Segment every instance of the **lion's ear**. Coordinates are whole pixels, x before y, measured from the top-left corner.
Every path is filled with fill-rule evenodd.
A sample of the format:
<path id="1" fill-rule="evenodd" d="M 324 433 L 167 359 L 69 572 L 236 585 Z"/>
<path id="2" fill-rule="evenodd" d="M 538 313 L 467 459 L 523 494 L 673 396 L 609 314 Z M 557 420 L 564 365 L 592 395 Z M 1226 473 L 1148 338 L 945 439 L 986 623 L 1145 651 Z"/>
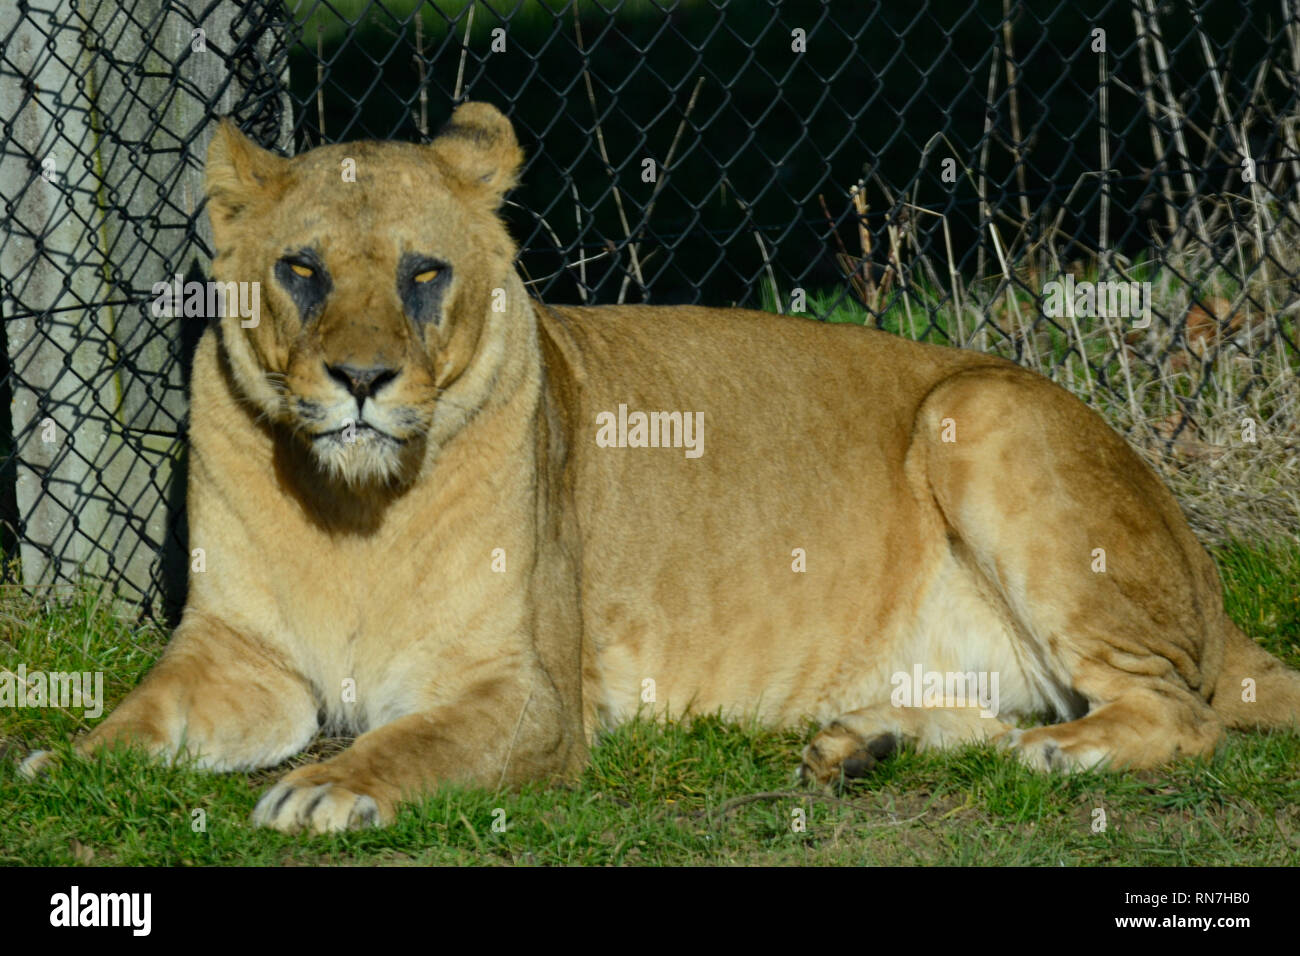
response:
<path id="1" fill-rule="evenodd" d="M 523 152 L 517 141 L 510 121 L 494 106 L 481 102 L 467 102 L 458 107 L 429 147 L 443 166 L 466 184 L 480 186 L 494 209 L 498 207 L 505 192 L 514 186 L 523 160 Z"/>
<path id="2" fill-rule="evenodd" d="M 224 229 L 248 207 L 255 207 L 274 199 L 282 192 L 289 161 L 258 146 L 245 136 L 231 118 L 221 118 L 208 149 L 205 171 L 205 185 L 208 198 L 208 211 L 217 244 L 221 243 L 220 236 Z"/>

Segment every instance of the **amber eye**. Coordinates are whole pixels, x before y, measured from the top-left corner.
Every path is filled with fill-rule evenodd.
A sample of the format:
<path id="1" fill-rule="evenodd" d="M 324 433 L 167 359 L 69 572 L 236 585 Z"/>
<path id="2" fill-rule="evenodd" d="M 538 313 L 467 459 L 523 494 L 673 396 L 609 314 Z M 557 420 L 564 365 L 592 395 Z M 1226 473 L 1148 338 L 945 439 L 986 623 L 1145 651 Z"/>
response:
<path id="1" fill-rule="evenodd" d="M 430 282 L 438 276 L 441 270 L 435 268 L 420 273 L 414 276 L 413 281 L 418 284 Z"/>
<path id="2" fill-rule="evenodd" d="M 314 270 L 307 266 L 297 263 L 290 263 L 291 270 L 297 275 L 304 278 L 311 278 L 314 274 Z"/>

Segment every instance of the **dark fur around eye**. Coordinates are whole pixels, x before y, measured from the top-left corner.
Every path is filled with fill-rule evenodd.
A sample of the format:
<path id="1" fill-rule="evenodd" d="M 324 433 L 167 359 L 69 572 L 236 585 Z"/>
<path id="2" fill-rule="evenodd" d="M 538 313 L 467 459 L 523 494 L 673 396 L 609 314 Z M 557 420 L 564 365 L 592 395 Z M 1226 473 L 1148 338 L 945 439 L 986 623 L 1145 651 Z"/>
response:
<path id="1" fill-rule="evenodd" d="M 290 295 L 304 320 L 318 312 L 332 288 L 332 281 L 320 258 L 313 250 L 304 249 L 288 253 L 279 259 L 275 266 L 275 278 Z M 293 270 L 295 266 L 312 270 L 309 276 L 300 275 Z"/>
<path id="2" fill-rule="evenodd" d="M 406 314 L 417 323 L 439 325 L 442 319 L 442 302 L 453 272 L 449 263 L 429 256 L 412 253 L 402 255 L 397 268 L 397 291 Z M 423 282 L 415 282 L 416 277 L 435 271 L 434 276 Z"/>

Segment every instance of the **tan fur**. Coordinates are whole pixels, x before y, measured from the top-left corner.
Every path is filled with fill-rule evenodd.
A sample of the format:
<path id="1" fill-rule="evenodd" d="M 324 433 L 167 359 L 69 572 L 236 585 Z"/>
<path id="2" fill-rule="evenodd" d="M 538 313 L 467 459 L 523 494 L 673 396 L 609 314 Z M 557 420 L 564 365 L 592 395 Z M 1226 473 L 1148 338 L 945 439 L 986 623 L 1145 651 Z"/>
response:
<path id="1" fill-rule="evenodd" d="M 490 106 L 467 103 L 430 147 L 375 142 L 325 146 L 288 161 L 259 150 L 225 122 L 212 143 L 207 170 L 219 281 L 260 281 L 263 313 L 256 329 L 225 317 L 204 335 L 193 366 L 189 508 L 191 547 L 205 549 L 206 571 L 193 574 L 183 620 L 161 663 L 82 746 L 132 739 L 169 758 L 183 748 L 213 770 L 271 766 L 303 748 L 322 724 L 360 735 L 342 755 L 291 772 L 258 803 L 255 822 L 283 829 L 329 830 L 391 820 L 396 805 L 451 779 L 493 786 L 577 771 L 597 729 L 638 712 L 716 712 L 785 724 L 810 716 L 829 724 L 804 752 L 803 775 L 822 783 L 864 771 L 903 740 L 924 747 L 998 738 L 1037 766 L 1144 765 L 1212 750 L 1227 725 L 1275 726 L 1297 717 L 1300 680 L 1242 636 L 1225 617 L 1216 570 L 1160 481 L 1091 410 L 1049 381 L 993 357 L 912 343 L 880 332 L 737 310 L 650 307 L 550 308 L 531 301 L 513 268 L 515 249 L 496 212 L 522 158 L 508 122 Z M 995 718 L 970 707 L 894 707 L 891 674 L 924 670 L 998 673 L 1002 706 Z M 597 414 L 629 410 L 703 412 L 703 450 L 597 447 Z M 434 321 L 416 322 L 402 297 L 404 253 L 442 259 L 452 270 Z M 317 252 L 333 288 L 304 316 L 275 263 L 308 246 Z M 347 369 L 392 372 L 358 403 Z M 319 437 L 359 417 L 375 426 L 351 442 Z M 1015 718 L 1046 712 L 1065 723 L 1018 731 Z M 1240 702 L 1242 678 L 1258 680 L 1258 701 Z M 343 160 L 356 160 L 356 183 L 341 180 Z M 1106 550 L 1106 572 L 1092 570 L 1096 548 Z"/>

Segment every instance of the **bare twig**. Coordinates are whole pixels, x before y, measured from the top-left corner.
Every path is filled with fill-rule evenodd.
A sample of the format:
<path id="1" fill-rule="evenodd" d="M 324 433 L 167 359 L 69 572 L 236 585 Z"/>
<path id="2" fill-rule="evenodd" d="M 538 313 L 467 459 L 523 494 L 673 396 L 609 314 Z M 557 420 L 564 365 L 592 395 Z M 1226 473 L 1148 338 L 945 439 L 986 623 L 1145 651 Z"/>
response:
<path id="1" fill-rule="evenodd" d="M 1266 297 L 1266 310 L 1270 315 L 1274 311 L 1269 290 L 1269 270 L 1268 265 L 1271 249 L 1265 238 L 1265 234 L 1272 235 L 1274 231 L 1266 200 L 1260 189 L 1259 174 L 1255 169 L 1250 144 L 1244 130 L 1239 133 L 1233 126 L 1217 64 L 1204 31 L 1199 11 L 1194 10 L 1198 37 L 1220 109 L 1225 118 L 1225 125 L 1233 139 L 1237 152 L 1252 170 L 1249 183 L 1253 214 L 1252 218 L 1256 242 L 1256 255 Z M 1240 275 L 1245 276 L 1249 273 L 1243 269 Z"/>
<path id="2" fill-rule="evenodd" d="M 467 18 L 462 44 L 453 96 L 453 103 L 460 103 L 463 91 L 463 80 L 476 4 L 475 0 L 470 1 Z"/>
<path id="3" fill-rule="evenodd" d="M 772 290 L 773 297 L 779 313 L 784 315 L 784 309 L 781 302 L 780 293 L 767 250 L 756 224 L 752 228 L 759 248 L 764 267 Z M 733 198 L 744 215 L 752 224 L 753 221 L 750 208 L 738 195 Z"/>
<path id="4" fill-rule="evenodd" d="M 586 61 L 586 53 L 581 31 L 577 0 L 572 5 L 574 28 L 578 49 L 583 58 L 582 73 L 589 103 L 592 110 L 598 149 L 612 184 L 612 192 L 616 208 L 626 241 L 631 242 L 632 232 L 624 207 L 622 195 L 617 183 L 617 178 L 606 147 L 592 80 Z M 636 245 L 628 245 L 632 271 L 641 290 L 643 299 L 647 296 L 646 288 Z M 617 299 L 620 304 L 624 302 L 627 283 L 625 282 Z"/>
<path id="5" fill-rule="evenodd" d="M 1173 136 L 1175 144 L 1175 151 L 1180 163 L 1185 166 L 1191 162 L 1183 131 L 1186 120 L 1172 91 L 1168 61 L 1155 7 L 1154 0 L 1142 0 L 1150 26 L 1149 33 L 1157 64 L 1157 81 L 1161 88 L 1173 123 Z M 1197 238 L 1208 247 L 1209 238 L 1200 207 L 1195 183 L 1190 170 L 1184 168 L 1183 175 L 1191 215 L 1197 230 Z"/>
<path id="6" fill-rule="evenodd" d="M 585 303 L 587 299 L 585 287 L 585 264 L 608 256 L 612 252 L 606 251 L 593 256 L 580 258 L 577 262 L 567 262 L 556 272 L 535 280 L 531 279 L 523 284 L 528 285 L 540 283 L 562 273 L 567 269 L 578 268 L 584 283 L 580 293 Z M 558 254 L 563 255 L 565 248 L 557 233 L 545 217 L 532 211 L 532 214 L 543 227 L 555 246 Z M 512 200 L 506 200 L 504 204 L 531 212 L 519 203 Z M 581 234 L 581 226 L 579 222 L 579 237 Z M 576 201 L 576 186 L 575 188 L 575 203 Z"/>
<path id="7" fill-rule="evenodd" d="M 979 169 L 977 173 L 977 193 L 979 204 L 980 228 L 991 219 L 987 198 L 987 181 L 986 174 L 993 119 L 993 104 L 996 86 L 998 54 L 995 49 L 990 56 L 990 70 L 986 96 L 984 128 L 979 160 Z M 983 242 L 979 242 L 977 253 L 976 280 L 982 280 L 985 274 L 986 258 Z"/>
<path id="8" fill-rule="evenodd" d="M 582 208 L 576 182 L 571 180 L 570 185 L 574 203 L 575 220 L 577 241 L 580 247 L 583 235 L 582 216 Z M 585 305 L 588 301 L 586 263 L 586 258 L 580 258 L 578 263 L 579 275 L 579 295 Z"/>
<path id="9" fill-rule="evenodd" d="M 672 166 L 678 144 L 694 107 L 706 77 L 699 76 L 682 118 L 679 123 L 664 162 L 659 171 L 654 188 L 641 218 L 641 224 L 638 230 L 638 240 L 629 246 L 634 262 L 640 251 L 639 240 L 649 222 L 657 197 L 666 183 L 668 173 Z M 620 292 L 619 301 L 623 301 L 629 277 L 625 274 Z"/>
<path id="10" fill-rule="evenodd" d="M 326 137 L 325 117 L 323 96 L 324 78 L 323 39 L 323 25 L 318 21 L 317 26 L 316 49 L 317 53 L 316 60 L 316 103 L 318 115 L 318 125 L 322 144 Z"/>
<path id="11" fill-rule="evenodd" d="M 1100 171 L 1099 226 L 1098 244 L 1101 251 L 1099 266 L 1100 275 L 1104 278 L 1110 270 L 1109 228 L 1110 206 L 1110 147 L 1108 135 L 1109 125 L 1109 90 L 1106 52 L 1104 46 L 1098 57 L 1098 95 L 1099 103 L 1098 126 Z"/>
<path id="12" fill-rule="evenodd" d="M 429 136 L 428 113 L 428 100 L 424 54 L 423 29 L 423 19 L 421 10 L 418 6 L 414 15 L 416 43 L 416 53 L 413 58 L 416 62 L 418 78 L 418 94 L 419 108 L 417 118 L 417 127 L 423 141 L 427 141 Z"/>
<path id="13" fill-rule="evenodd" d="M 1003 0 L 1003 12 L 1002 31 L 1005 56 L 1005 77 L 1007 85 L 1008 104 L 1013 142 L 1013 156 L 1019 192 L 1019 203 L 1022 217 L 1027 223 L 1031 216 L 1027 191 L 1025 163 L 1022 151 L 1022 137 L 1020 121 L 1018 89 L 1019 72 L 1014 53 L 1014 29 L 1012 21 L 1011 0 Z"/>
<path id="14" fill-rule="evenodd" d="M 872 282 L 869 261 L 857 258 L 849 254 L 845 245 L 838 233 L 836 223 L 828 208 L 823 194 L 818 193 L 818 200 L 829 227 L 832 236 L 838 248 L 837 261 L 855 295 L 865 308 L 871 309 L 871 294 Z"/>
<path id="15" fill-rule="evenodd" d="M 1154 161 L 1152 175 L 1158 178 L 1165 203 L 1166 227 L 1170 237 L 1181 242 L 1178 232 L 1176 210 L 1169 176 L 1160 174 L 1160 170 L 1165 164 L 1165 154 L 1157 120 L 1157 109 L 1153 94 L 1154 82 L 1148 58 L 1149 41 L 1146 33 L 1144 16 L 1136 4 L 1132 9 L 1138 43 L 1139 63 L 1142 79 L 1142 94 L 1148 118 L 1148 126 L 1152 142 Z"/>

